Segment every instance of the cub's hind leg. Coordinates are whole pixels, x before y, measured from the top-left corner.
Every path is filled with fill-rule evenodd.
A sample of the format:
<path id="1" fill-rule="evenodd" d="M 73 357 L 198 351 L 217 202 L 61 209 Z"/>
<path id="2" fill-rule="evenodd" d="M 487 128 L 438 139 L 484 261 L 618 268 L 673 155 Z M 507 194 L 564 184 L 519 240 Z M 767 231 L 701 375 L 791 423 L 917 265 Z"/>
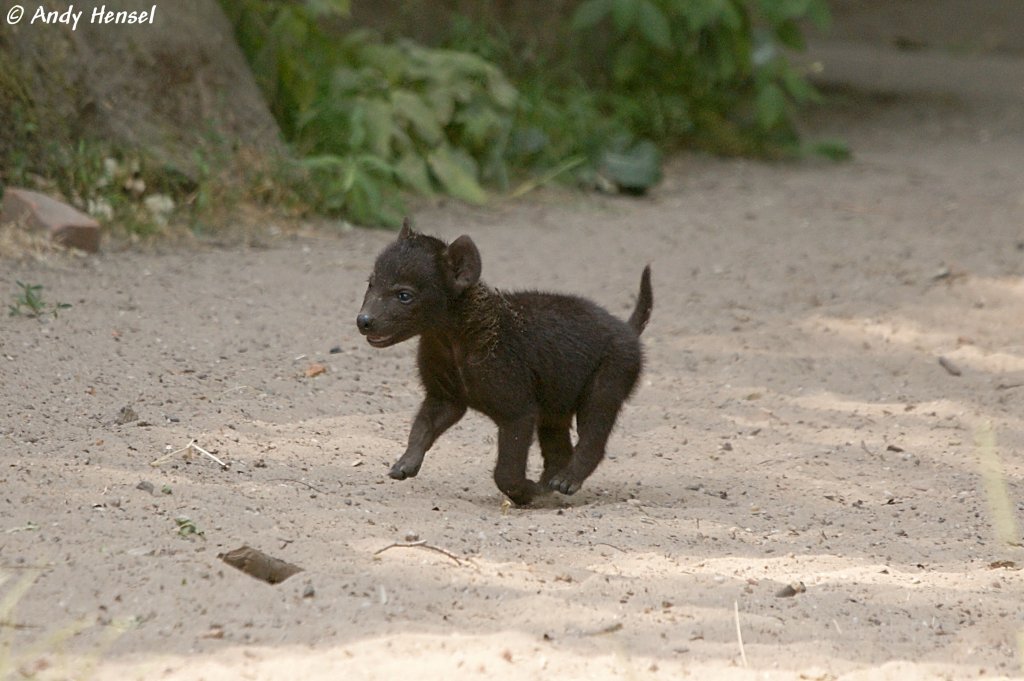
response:
<path id="1" fill-rule="evenodd" d="M 538 439 L 543 460 L 543 469 L 540 484 L 546 487 L 554 476 L 561 472 L 569 465 L 573 452 L 570 430 L 571 416 L 562 417 L 542 417 L 537 429 Z"/>

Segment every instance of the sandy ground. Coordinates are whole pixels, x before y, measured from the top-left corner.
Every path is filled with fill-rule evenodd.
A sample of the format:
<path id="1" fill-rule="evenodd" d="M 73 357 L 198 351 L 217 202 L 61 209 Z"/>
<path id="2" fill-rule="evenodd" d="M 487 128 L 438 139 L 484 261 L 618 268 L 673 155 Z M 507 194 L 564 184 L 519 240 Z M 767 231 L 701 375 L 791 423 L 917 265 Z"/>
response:
<path id="1" fill-rule="evenodd" d="M 534 509 L 507 508 L 491 480 L 496 429 L 473 414 L 439 440 L 416 479 L 394 482 L 385 473 L 400 452 L 421 393 L 414 372 L 414 343 L 374 351 L 355 332 L 354 319 L 373 257 L 392 237 L 380 231 L 276 239 L 264 248 L 63 256 L 0 265 L 0 292 L 11 303 L 17 280 L 45 285 L 44 298 L 74 305 L 55 319 L 2 318 L 0 328 L 0 600 L 0 677 L 127 679 L 615 679 L 947 679 L 1020 676 L 1024 551 L 999 537 L 1000 526 L 1018 542 L 1024 513 L 1024 339 L 1024 113 L 1011 101 L 972 107 L 952 98 L 840 96 L 811 132 L 846 137 L 857 153 L 849 164 L 810 161 L 785 165 L 689 156 L 677 160 L 652 198 L 641 200 L 545 194 L 479 211 L 449 205 L 417 212 L 418 227 L 450 238 L 470 232 L 483 252 L 485 280 L 504 288 L 535 287 L 586 294 L 624 317 L 631 308 L 642 266 L 652 262 L 656 304 L 644 338 L 649 366 L 610 443 L 610 455 L 577 496 L 552 498 Z M 246 543 L 305 569 L 276 587 L 258 581 L 217 559 Z M 230 467 L 178 451 L 193 439 Z M 179 535 L 179 516 L 187 516 L 202 537 Z M 420 540 L 438 549 L 387 546 Z M 120 424 L 123 406 L 138 419 Z"/>

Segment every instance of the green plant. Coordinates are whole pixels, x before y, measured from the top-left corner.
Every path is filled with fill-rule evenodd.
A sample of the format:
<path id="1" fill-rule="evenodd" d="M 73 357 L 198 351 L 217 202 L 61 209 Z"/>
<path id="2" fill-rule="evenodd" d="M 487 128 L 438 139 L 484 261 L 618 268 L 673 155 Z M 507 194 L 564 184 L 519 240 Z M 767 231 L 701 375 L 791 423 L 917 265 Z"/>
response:
<path id="1" fill-rule="evenodd" d="M 181 198 L 194 189 L 194 181 L 137 150 L 114 147 L 107 143 L 82 138 L 76 144 L 53 148 L 44 164 L 44 170 L 53 186 L 44 188 L 55 189 L 70 202 L 106 225 L 131 236 L 148 236 L 158 233 L 168 222 Z"/>
<path id="2" fill-rule="evenodd" d="M 279 123 L 298 156 L 293 170 L 306 181 L 309 204 L 323 212 L 342 215 L 364 224 L 400 225 L 405 191 L 426 195 L 443 193 L 471 203 L 482 203 L 488 198 L 482 183 L 507 187 L 506 150 L 518 93 L 498 68 L 478 56 L 460 51 L 427 48 L 405 40 L 386 45 L 366 31 L 352 31 L 340 38 L 323 32 L 319 15 L 306 3 L 276 5 L 256 0 L 225 0 L 225 6 L 234 20 L 241 45 L 247 53 Z"/>
<path id="3" fill-rule="evenodd" d="M 195 522 L 186 516 L 181 515 L 174 518 L 177 528 L 177 532 L 180 537 L 190 539 L 195 536 L 205 539 L 205 534 L 203 530 L 199 529 Z"/>
<path id="4" fill-rule="evenodd" d="M 824 0 L 586 0 L 579 5 L 572 19 L 572 29 L 581 35 L 594 36 L 600 27 L 610 26 L 612 36 L 597 83 L 606 103 L 636 136 L 663 141 L 680 140 L 728 153 L 772 154 L 796 149 L 798 137 L 793 121 L 794 107 L 816 100 L 816 91 L 786 57 L 786 50 L 804 50 L 801 22 L 807 20 L 823 28 L 830 20 Z"/>
<path id="5" fill-rule="evenodd" d="M 71 304 L 65 303 L 50 304 L 44 301 L 41 292 L 44 286 L 37 284 L 27 284 L 17 280 L 16 284 L 21 289 L 15 298 L 15 302 L 9 306 L 9 316 L 24 316 L 32 318 L 38 318 L 48 313 L 57 318 L 59 310 L 70 308 Z"/>

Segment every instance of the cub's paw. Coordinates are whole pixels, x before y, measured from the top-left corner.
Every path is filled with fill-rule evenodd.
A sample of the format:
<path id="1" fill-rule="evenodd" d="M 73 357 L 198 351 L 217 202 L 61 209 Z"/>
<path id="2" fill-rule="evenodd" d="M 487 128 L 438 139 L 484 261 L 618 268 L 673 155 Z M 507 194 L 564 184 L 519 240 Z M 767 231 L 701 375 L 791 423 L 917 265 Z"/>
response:
<path id="1" fill-rule="evenodd" d="M 414 477 L 418 474 L 420 467 L 419 463 L 408 462 L 401 459 L 393 465 L 388 474 L 392 478 L 398 480 L 403 480 L 409 478 Z"/>
<path id="2" fill-rule="evenodd" d="M 537 498 L 550 492 L 531 480 L 527 479 L 523 484 L 505 488 L 501 491 L 517 506 L 528 506 Z"/>
<path id="3" fill-rule="evenodd" d="M 577 492 L 582 487 L 582 482 L 576 480 L 570 475 L 568 471 L 562 471 L 551 477 L 547 484 L 550 489 L 561 493 L 565 495 L 571 495 Z"/>

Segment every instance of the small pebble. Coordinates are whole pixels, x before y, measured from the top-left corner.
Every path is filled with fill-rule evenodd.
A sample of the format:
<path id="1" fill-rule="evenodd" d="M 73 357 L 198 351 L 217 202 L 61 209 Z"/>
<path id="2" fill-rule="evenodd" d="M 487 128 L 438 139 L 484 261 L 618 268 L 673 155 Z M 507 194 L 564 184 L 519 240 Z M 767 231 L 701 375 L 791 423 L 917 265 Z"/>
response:
<path id="1" fill-rule="evenodd" d="M 807 589 L 803 583 L 798 581 L 785 586 L 776 593 L 776 596 L 781 598 L 792 597 L 800 593 L 804 593 Z"/>

